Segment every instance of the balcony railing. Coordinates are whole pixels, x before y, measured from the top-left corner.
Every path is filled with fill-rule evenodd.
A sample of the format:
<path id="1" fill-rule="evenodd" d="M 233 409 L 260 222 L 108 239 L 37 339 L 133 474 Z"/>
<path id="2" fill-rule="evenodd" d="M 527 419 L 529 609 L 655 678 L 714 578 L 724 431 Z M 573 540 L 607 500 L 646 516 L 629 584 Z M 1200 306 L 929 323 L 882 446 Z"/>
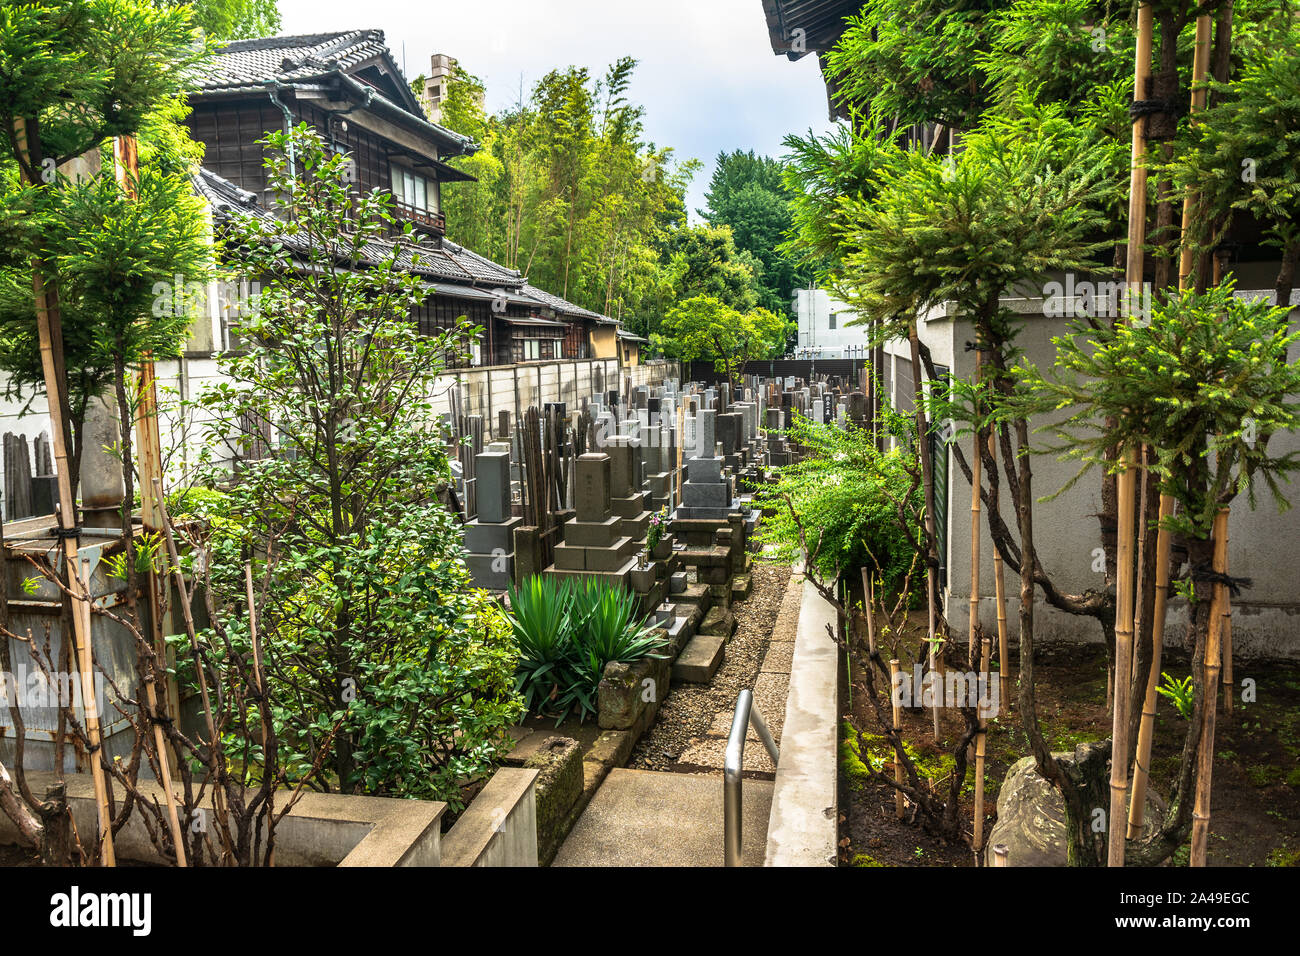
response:
<path id="1" fill-rule="evenodd" d="M 422 210 L 396 200 L 394 204 L 397 215 L 402 218 L 424 227 L 440 235 L 445 235 L 445 216 L 441 213 Z"/>

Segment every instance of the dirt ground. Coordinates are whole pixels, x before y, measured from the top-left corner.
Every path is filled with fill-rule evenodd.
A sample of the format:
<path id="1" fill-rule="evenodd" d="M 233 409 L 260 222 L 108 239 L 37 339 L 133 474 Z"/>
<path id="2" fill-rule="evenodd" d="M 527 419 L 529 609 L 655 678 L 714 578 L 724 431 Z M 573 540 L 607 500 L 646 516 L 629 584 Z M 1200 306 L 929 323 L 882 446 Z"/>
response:
<path id="1" fill-rule="evenodd" d="M 1300 664 L 1289 662 L 1237 662 L 1238 695 L 1233 716 L 1218 710 L 1208 860 L 1210 866 L 1300 866 Z M 862 866 L 970 866 L 975 863 L 968 847 L 947 844 L 908 822 L 895 821 L 893 789 L 853 774 L 853 758 L 844 748 L 850 729 L 863 737 L 858 746 L 891 762 L 884 747 L 871 745 L 870 737 L 882 732 L 868 703 L 862 674 L 851 675 L 852 697 L 841 730 L 841 863 Z M 1038 708 L 1044 731 L 1054 751 L 1071 750 L 1078 744 L 1110 737 L 1110 717 L 1105 706 L 1106 682 L 1105 650 L 1101 645 L 1071 645 L 1040 650 Z M 997 792 L 1010 765 L 1030 752 L 1015 707 L 990 724 L 986 800 L 986 833 L 995 821 Z M 949 717 L 941 723 L 942 747 L 934 746 L 928 711 L 904 711 L 904 738 L 916 746 L 918 765 L 929 769 L 937 785 L 946 789 L 952 762 L 947 752 L 959 725 Z M 1155 793 L 1167 796 L 1178 767 L 1186 723 L 1169 700 L 1160 699 L 1151 767 Z M 1187 656 L 1176 651 L 1166 654 L 1161 670 L 1180 678 L 1191 672 Z M 973 812 L 973 773 L 963 793 L 961 815 L 968 825 Z M 1255 703 L 1240 702 L 1241 681 L 1254 678 L 1257 690 Z M 1186 865 L 1187 847 L 1182 848 L 1169 865 Z"/>

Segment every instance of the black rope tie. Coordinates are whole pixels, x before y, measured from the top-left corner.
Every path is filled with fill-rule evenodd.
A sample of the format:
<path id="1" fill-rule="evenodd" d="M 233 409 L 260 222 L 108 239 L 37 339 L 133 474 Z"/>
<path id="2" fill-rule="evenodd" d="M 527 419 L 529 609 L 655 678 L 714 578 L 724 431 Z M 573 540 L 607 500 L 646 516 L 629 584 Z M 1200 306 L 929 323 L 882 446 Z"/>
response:
<path id="1" fill-rule="evenodd" d="M 1200 564 L 1192 567 L 1189 576 L 1191 580 L 1223 585 L 1228 588 L 1232 597 L 1240 597 L 1241 589 L 1253 587 L 1253 582 L 1251 578 L 1243 577 L 1234 577 L 1230 575 L 1214 571 L 1209 565 Z"/>
<path id="2" fill-rule="evenodd" d="M 52 536 L 61 539 L 78 538 L 83 534 L 84 528 L 80 524 L 71 528 L 64 528 L 58 525 L 48 533 Z"/>
<path id="3" fill-rule="evenodd" d="M 150 715 L 149 718 L 150 722 L 156 725 L 167 727 L 173 724 L 174 720 L 169 717 L 157 715 Z"/>

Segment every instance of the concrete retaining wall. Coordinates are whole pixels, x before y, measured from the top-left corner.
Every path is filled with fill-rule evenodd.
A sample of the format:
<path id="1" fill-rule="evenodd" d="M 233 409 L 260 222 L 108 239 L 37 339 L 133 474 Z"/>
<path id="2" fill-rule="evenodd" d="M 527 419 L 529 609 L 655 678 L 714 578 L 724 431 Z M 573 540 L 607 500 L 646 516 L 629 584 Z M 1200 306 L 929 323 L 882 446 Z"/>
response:
<path id="1" fill-rule="evenodd" d="M 827 632 L 826 625 L 836 626 L 836 613 L 833 607 L 805 580 L 791 669 L 768 832 L 765 866 L 835 866 L 837 858 L 838 810 L 837 718 L 838 714 L 838 647 Z"/>
<path id="2" fill-rule="evenodd" d="M 454 867 L 536 867 L 538 863 L 536 792 L 538 770 L 506 767 L 498 770 L 443 839 L 441 866 Z"/>
<path id="3" fill-rule="evenodd" d="M 442 843 L 440 821 L 447 804 L 438 802 L 306 792 L 276 829 L 276 866 L 440 866 Z M 118 860 L 157 863 L 162 861 L 152 845 L 138 808 L 114 840 Z M 65 777 L 69 802 L 80 834 L 93 834 L 96 830 L 96 808 L 90 774 L 72 774 Z M 0 843 L 20 843 L 18 832 L 8 817 L 0 814 Z M 55 781 L 52 773 L 28 772 L 34 793 L 41 794 Z M 152 783 L 140 783 L 142 792 L 163 802 L 163 791 Z M 277 794 L 280 807 L 289 799 L 288 791 Z"/>

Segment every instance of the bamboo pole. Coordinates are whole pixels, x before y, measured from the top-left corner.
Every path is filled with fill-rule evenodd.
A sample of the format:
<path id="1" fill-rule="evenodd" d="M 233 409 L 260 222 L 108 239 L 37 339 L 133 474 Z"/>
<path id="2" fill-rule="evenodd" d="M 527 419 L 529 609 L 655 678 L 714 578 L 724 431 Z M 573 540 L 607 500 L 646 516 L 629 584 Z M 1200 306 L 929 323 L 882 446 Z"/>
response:
<path id="1" fill-rule="evenodd" d="M 56 294 L 45 286 L 44 264 L 39 257 L 32 257 L 32 283 L 40 352 L 46 391 L 59 500 L 57 515 L 60 543 L 68 579 L 67 585 L 73 609 L 72 621 L 84 712 L 84 723 L 89 745 L 92 780 L 96 800 L 100 861 L 107 866 L 115 866 L 115 854 L 111 829 L 109 786 L 103 766 L 102 737 L 93 678 L 93 660 L 88 582 L 83 580 L 79 555 L 80 530 L 71 478 L 71 469 L 66 439 L 68 434 L 66 382 L 63 366 L 61 313 Z M 18 146 L 20 173 L 25 184 L 40 185 L 31 172 L 41 167 L 40 145 L 29 140 L 27 118 L 17 117 L 14 121 L 15 138 Z"/>
<path id="2" fill-rule="evenodd" d="M 1197 18 L 1191 85 L 1192 89 L 1190 110 L 1193 115 L 1205 109 L 1207 98 L 1206 81 L 1210 58 L 1211 18 L 1207 13 Z M 1179 278 L 1179 290 L 1185 290 L 1188 286 L 1197 257 L 1193 248 L 1188 240 L 1190 223 L 1194 215 L 1197 198 L 1194 190 L 1189 189 L 1185 194 L 1182 215 L 1182 243 L 1180 251 Z"/>
<path id="3" fill-rule="evenodd" d="M 1128 839 L 1135 839 L 1140 835 L 1144 825 L 1145 805 L 1162 663 L 1163 637 L 1169 588 L 1169 571 L 1171 544 L 1170 535 L 1165 526 L 1173 511 L 1173 498 L 1162 494 L 1160 498 L 1156 551 L 1156 570 L 1152 633 L 1152 653 L 1135 754 L 1128 820 Z"/>
<path id="4" fill-rule="evenodd" d="M 251 563 L 245 562 L 244 569 L 246 599 L 249 612 L 249 629 L 254 678 L 260 700 L 266 702 L 268 698 L 268 692 L 263 671 L 257 623 L 254 585 Z M 268 773 L 271 757 L 268 751 L 268 739 L 269 729 L 265 721 L 261 721 L 261 731 L 263 762 L 262 774 Z M 274 820 L 274 787 L 268 790 L 266 811 L 269 819 Z M 274 845 L 273 842 L 267 854 L 266 866 L 274 866 Z"/>
<path id="5" fill-rule="evenodd" d="M 999 701 L 1010 701 L 1006 685 L 1011 674 L 1009 643 L 1009 630 L 1007 624 L 1004 572 L 1004 562 L 1000 552 L 995 546 L 993 550 L 995 572 L 994 579 L 998 634 L 999 676 Z M 996 434 L 991 428 L 989 436 L 989 448 L 993 463 L 993 468 L 997 467 L 997 449 Z"/>
<path id="6" fill-rule="evenodd" d="M 1220 673 L 1221 635 L 1225 617 L 1227 586 L 1217 581 L 1214 586 L 1203 669 L 1202 718 L 1201 738 L 1198 749 L 1198 762 L 1189 865 L 1193 867 L 1205 867 L 1211 813 L 1211 798 L 1215 724 Z M 1227 562 L 1229 509 L 1225 507 L 1216 512 L 1213 529 L 1213 569 L 1216 574 L 1227 575 Z"/>
<path id="7" fill-rule="evenodd" d="M 1133 493 L 1133 480 L 1137 472 L 1134 459 L 1134 451 L 1131 446 L 1124 449 L 1124 472 L 1118 504 L 1117 581 L 1117 617 L 1115 629 L 1115 646 L 1112 751 L 1110 783 L 1110 805 L 1108 817 L 1108 866 L 1124 866 L 1126 829 L 1119 824 L 1125 817 L 1128 801 L 1127 747 L 1133 639 L 1134 598 L 1133 563 L 1135 512 Z"/>
<path id="8" fill-rule="evenodd" d="M 1232 645 L 1232 623 L 1231 596 L 1229 592 L 1224 598 L 1224 620 L 1222 638 L 1224 707 L 1225 715 L 1231 717 L 1234 712 L 1235 684 L 1233 674 Z"/>
<path id="9" fill-rule="evenodd" d="M 978 705 L 978 730 L 975 742 L 974 836 L 973 841 L 977 862 L 982 859 L 983 832 L 984 828 L 986 746 L 988 717 L 984 703 L 984 699 L 988 693 L 991 677 L 991 638 L 985 636 L 982 641 L 982 646 L 979 677 L 977 684 L 979 696 Z"/>
<path id="10" fill-rule="evenodd" d="M 917 389 L 915 414 L 917 426 L 917 441 L 925 488 L 925 527 L 928 544 L 937 540 L 934 514 L 935 504 L 933 464 L 930 457 L 928 432 L 924 427 L 926 418 L 920 392 L 920 343 L 915 321 L 909 328 L 909 347 L 915 384 Z M 927 630 L 929 675 L 932 691 L 932 735 L 937 742 L 940 736 L 939 695 L 934 689 L 934 682 L 939 676 L 940 658 L 936 651 L 937 611 L 937 570 L 930 559 L 935 557 L 927 544 Z"/>
<path id="11" fill-rule="evenodd" d="M 900 693 L 901 663 L 895 658 L 890 660 L 891 682 L 891 696 L 893 731 L 898 738 L 901 746 L 902 736 Z M 901 821 L 905 818 L 905 797 L 901 790 L 895 788 L 895 806 L 896 818 Z M 896 783 L 900 784 L 904 783 L 904 773 L 901 759 L 896 754 L 894 761 L 894 778 Z"/>
<path id="12" fill-rule="evenodd" d="M 1155 594 L 1152 627 L 1152 663 L 1147 685 L 1134 760 L 1134 779 L 1128 819 L 1128 838 L 1136 838 L 1144 827 L 1145 805 L 1159 685 L 1161 677 L 1161 660 L 1169 587 L 1170 563 L 1170 536 L 1163 526 L 1173 513 L 1173 500 L 1168 494 L 1161 494 L 1159 503 L 1160 527 L 1157 532 Z M 1192 114 L 1202 110 L 1206 104 L 1205 81 L 1208 69 L 1210 52 L 1210 16 L 1204 15 L 1197 20 L 1193 65 L 1191 108 Z M 1193 249 L 1185 242 L 1180 250 L 1179 287 L 1182 292 L 1188 287 L 1195 258 Z M 1195 203 L 1190 190 L 1184 198 L 1182 229 L 1184 240 L 1188 234 Z M 1217 686 L 1212 695 L 1217 699 Z M 1226 644 L 1230 650 L 1230 635 Z"/>
<path id="13" fill-rule="evenodd" d="M 971 539 L 970 552 L 971 565 L 968 630 L 968 661 L 974 663 L 976 659 L 979 621 L 981 537 L 980 533 L 982 472 L 981 432 L 977 425 L 973 438 L 970 526 Z M 976 349 L 974 382 L 977 395 L 981 382 L 983 351 Z M 977 414 L 979 405 L 978 396 L 975 401 Z"/>
<path id="14" fill-rule="evenodd" d="M 864 593 L 864 599 L 866 615 L 866 626 L 869 652 L 874 656 L 876 652 L 874 617 L 874 583 L 868 568 L 863 567 L 861 571 Z"/>
<path id="15" fill-rule="evenodd" d="M 154 365 L 151 354 L 147 353 L 139 370 L 137 382 L 136 430 L 142 506 L 142 524 L 145 532 L 157 534 L 161 529 L 154 487 L 155 478 L 160 482 L 162 475 L 160 438 L 157 421 L 157 404 Z M 159 720 L 153 720 L 153 734 L 168 813 L 168 819 L 179 867 L 187 867 L 184 839 L 172 785 L 169 748 Z M 114 139 L 115 174 L 120 185 L 130 198 L 137 199 L 138 152 L 135 136 L 119 136 Z M 158 575 L 151 563 L 147 574 L 146 583 L 154 655 L 170 665 L 162 621 L 162 604 Z M 152 716 L 159 716 L 158 696 L 152 667 L 145 676 L 146 702 Z M 177 714 L 177 695 L 169 691 L 170 713 Z"/>
<path id="16" fill-rule="evenodd" d="M 1117 609 L 1115 629 L 1115 664 L 1113 672 L 1113 724 L 1108 827 L 1108 866 L 1124 866 L 1125 829 L 1118 824 L 1127 809 L 1127 743 L 1128 703 L 1132 650 L 1134 603 L 1133 563 L 1135 470 L 1133 448 L 1120 450 L 1121 468 L 1117 482 L 1118 513 L 1116 586 L 1117 590 Z M 1144 245 L 1146 234 L 1147 173 L 1144 162 L 1146 147 L 1146 119 L 1140 115 L 1134 118 L 1132 129 L 1128 231 L 1126 254 L 1126 287 L 1130 305 L 1139 298 L 1144 275 Z M 1149 1 L 1139 5 L 1134 70 L 1134 99 L 1145 99 L 1151 64 L 1153 12 Z"/>

